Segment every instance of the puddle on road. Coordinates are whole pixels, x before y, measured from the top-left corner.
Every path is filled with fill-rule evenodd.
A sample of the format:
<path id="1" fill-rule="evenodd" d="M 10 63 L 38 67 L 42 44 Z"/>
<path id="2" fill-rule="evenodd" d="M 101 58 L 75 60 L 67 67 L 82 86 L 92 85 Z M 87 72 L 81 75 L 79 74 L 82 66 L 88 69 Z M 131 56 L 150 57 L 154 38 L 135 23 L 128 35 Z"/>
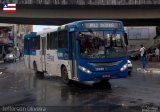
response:
<path id="1" fill-rule="evenodd" d="M 121 106 L 125 107 L 129 105 L 137 105 L 141 104 L 139 102 L 141 101 L 137 101 L 134 103 L 129 101 L 135 101 L 135 100 L 131 98 L 125 99 L 122 98 L 121 95 L 117 95 L 118 90 L 120 94 L 122 94 L 126 92 L 126 89 L 122 87 L 118 86 L 119 87 L 113 87 L 112 89 L 104 88 L 99 88 L 97 87 L 102 85 L 96 85 L 96 87 L 82 84 L 75 82 L 69 85 L 64 85 L 66 84 L 61 83 L 60 78 L 50 78 L 40 79 L 35 77 L 31 75 L 28 75 L 28 77 L 24 76 L 24 77 L 15 78 L 19 81 L 15 81 L 18 82 L 13 85 L 15 86 L 10 86 L 10 89 L 13 90 L 23 90 L 28 89 L 33 90 L 31 94 L 34 94 L 35 96 L 37 106 L 38 105 L 47 105 L 53 106 L 53 105 L 57 106 L 61 106 L 65 105 L 69 106 L 73 105 L 75 106 L 84 105 L 103 105 L 112 105 Z M 28 104 L 26 103 L 32 104 L 32 102 L 32 101 L 28 102 L 25 101 L 27 100 L 23 100 L 22 104 Z M 21 78 L 25 79 L 24 80 L 24 83 L 21 82 L 23 82 Z M 35 101 L 34 100 L 33 103 L 35 103 Z"/>
<path id="2" fill-rule="evenodd" d="M 112 85 L 112 89 L 107 89 L 105 86 L 104 88 L 100 85 L 89 86 L 84 84 L 74 83 L 70 85 L 66 85 L 61 82 L 60 78 L 54 77 L 48 78 L 48 77 L 43 79 L 34 77 L 33 73 L 31 72 L 22 72 L 16 71 L 16 73 L 14 74 L 9 78 L 5 81 L 9 83 L 2 83 L 7 85 L 2 87 L 2 92 L 5 94 L 6 91 L 12 93 L 10 92 L 15 92 L 15 94 L 10 94 L 10 97 L 2 96 L 1 95 L 0 99 L 4 99 L 11 98 L 9 99 L 15 102 L 11 102 L 20 105 L 32 105 L 53 106 L 84 106 L 84 105 L 88 106 L 92 106 L 91 111 L 95 110 L 94 109 L 93 107 L 97 108 L 101 107 L 108 108 L 112 110 L 115 109 L 130 110 L 131 106 L 139 106 L 139 107 L 144 104 L 143 99 L 134 98 L 129 96 L 125 96 L 128 92 L 127 88 L 120 84 L 118 85 L 120 86 Z M 15 100 L 17 97 L 18 101 L 14 101 Z M 0 100 L 1 104 L 3 100 Z M 27 90 L 29 91 L 24 91 Z"/>

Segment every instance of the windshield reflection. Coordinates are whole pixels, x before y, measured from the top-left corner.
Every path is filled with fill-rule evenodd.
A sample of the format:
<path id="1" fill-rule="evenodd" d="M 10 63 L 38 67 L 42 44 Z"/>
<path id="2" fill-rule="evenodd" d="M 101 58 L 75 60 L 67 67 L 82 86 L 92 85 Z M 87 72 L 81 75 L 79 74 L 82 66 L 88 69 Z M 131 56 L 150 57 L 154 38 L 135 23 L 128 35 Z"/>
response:
<path id="1" fill-rule="evenodd" d="M 79 52 L 81 57 L 84 58 L 112 58 L 126 56 L 126 48 L 124 42 L 123 35 L 119 33 L 114 34 L 114 32 L 112 31 L 92 31 L 90 30 L 86 32 L 79 32 L 78 36 L 79 44 Z"/>

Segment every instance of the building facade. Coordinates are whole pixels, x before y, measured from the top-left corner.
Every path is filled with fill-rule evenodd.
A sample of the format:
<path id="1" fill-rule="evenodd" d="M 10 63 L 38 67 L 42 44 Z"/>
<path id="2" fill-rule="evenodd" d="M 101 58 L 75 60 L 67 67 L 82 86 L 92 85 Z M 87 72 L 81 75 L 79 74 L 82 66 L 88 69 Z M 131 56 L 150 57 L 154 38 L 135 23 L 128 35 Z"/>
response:
<path id="1" fill-rule="evenodd" d="M 8 24 L 0 23 L 0 59 L 2 59 L 5 55 L 8 51 L 9 52 L 10 47 L 13 47 L 14 45 L 14 40 L 12 30 L 14 26 L 12 25 L 14 24 Z"/>
<path id="2" fill-rule="evenodd" d="M 15 31 L 14 46 L 15 55 L 18 57 L 21 55 L 19 54 L 23 52 L 24 44 L 24 35 L 29 33 L 33 31 L 33 26 L 32 25 L 28 25 L 16 24 L 15 26 L 15 30 L 13 31 Z"/>
<path id="3" fill-rule="evenodd" d="M 33 31 L 33 29 L 32 25 L 28 25 L 14 24 L 8 24 L 0 23 L 0 59 L 2 59 L 5 55 L 5 54 L 13 52 L 18 58 L 20 54 L 20 52 L 23 52 L 24 42 L 23 43 L 24 38 L 23 40 L 24 35 Z"/>
<path id="4" fill-rule="evenodd" d="M 156 26 L 152 26 L 148 27 L 126 27 L 126 32 L 128 36 L 129 46 L 128 44 L 128 49 L 129 51 L 132 50 L 140 48 L 141 43 L 142 44 L 147 48 L 153 47 L 154 45 L 154 38 L 156 35 Z"/>

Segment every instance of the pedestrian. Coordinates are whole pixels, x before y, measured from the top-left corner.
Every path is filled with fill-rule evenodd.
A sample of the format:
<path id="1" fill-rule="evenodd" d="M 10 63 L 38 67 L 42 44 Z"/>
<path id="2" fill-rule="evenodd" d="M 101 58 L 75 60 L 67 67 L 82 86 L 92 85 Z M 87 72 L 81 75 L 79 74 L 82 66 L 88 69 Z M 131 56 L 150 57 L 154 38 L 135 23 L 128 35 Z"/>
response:
<path id="1" fill-rule="evenodd" d="M 150 47 L 147 51 L 147 59 L 148 61 L 152 61 L 152 58 L 153 54 L 151 49 Z"/>
<path id="2" fill-rule="evenodd" d="M 141 44 L 140 53 L 140 60 L 142 64 L 143 70 L 144 72 L 148 72 L 146 70 L 146 50 L 144 46 L 142 45 L 144 44 Z"/>
<path id="3" fill-rule="evenodd" d="M 156 47 L 155 52 L 156 60 L 159 61 L 159 58 L 160 52 L 158 48 L 159 47 Z"/>

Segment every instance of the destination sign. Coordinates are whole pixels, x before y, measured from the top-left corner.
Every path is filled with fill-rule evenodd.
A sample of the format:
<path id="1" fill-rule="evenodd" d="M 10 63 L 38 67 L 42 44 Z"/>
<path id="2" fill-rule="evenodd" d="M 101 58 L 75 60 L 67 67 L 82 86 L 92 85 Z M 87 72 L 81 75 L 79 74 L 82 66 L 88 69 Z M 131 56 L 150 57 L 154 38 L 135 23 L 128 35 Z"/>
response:
<path id="1" fill-rule="evenodd" d="M 121 23 L 120 25 L 120 23 L 116 23 L 102 22 L 96 22 L 98 23 L 92 22 L 88 22 L 90 23 L 82 23 L 82 28 L 120 28 Z"/>

